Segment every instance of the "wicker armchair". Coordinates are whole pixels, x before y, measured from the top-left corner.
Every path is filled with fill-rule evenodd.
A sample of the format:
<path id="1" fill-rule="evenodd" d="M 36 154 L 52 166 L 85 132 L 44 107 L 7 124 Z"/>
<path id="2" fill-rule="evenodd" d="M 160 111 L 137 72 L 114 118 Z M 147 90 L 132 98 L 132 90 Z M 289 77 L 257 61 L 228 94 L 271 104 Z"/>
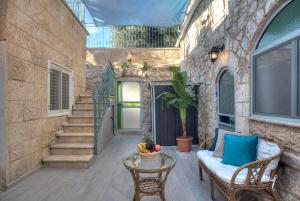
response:
<path id="1" fill-rule="evenodd" d="M 215 174 L 200 160 L 198 160 L 199 168 L 199 172 L 200 180 L 203 180 L 202 170 L 204 170 L 208 175 L 210 181 L 211 189 L 211 196 L 212 200 L 215 200 L 214 193 L 214 186 L 216 186 L 225 196 L 229 201 L 236 201 L 236 193 L 243 190 L 254 191 L 263 193 L 271 198 L 275 201 L 279 201 L 279 198 L 274 188 L 274 185 L 277 177 L 276 173 L 276 169 L 271 171 L 270 178 L 267 182 L 261 182 L 264 175 L 265 170 L 272 160 L 280 158 L 283 152 L 283 148 L 281 145 L 277 144 L 280 148 L 280 153 L 269 158 L 264 159 L 255 161 L 244 165 L 238 168 L 234 173 L 231 179 L 231 182 L 228 183 L 224 181 Z M 247 175 L 244 182 L 242 184 L 238 184 L 235 182 L 238 175 L 244 169 L 248 169 Z M 212 144 L 213 138 L 203 141 L 200 146 L 200 150 L 204 150 Z"/>

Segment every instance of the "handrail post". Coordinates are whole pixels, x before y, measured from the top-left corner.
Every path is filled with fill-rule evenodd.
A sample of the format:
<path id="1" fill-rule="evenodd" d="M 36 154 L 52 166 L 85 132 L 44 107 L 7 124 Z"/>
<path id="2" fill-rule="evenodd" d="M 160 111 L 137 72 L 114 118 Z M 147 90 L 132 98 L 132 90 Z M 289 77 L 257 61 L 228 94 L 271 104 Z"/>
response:
<path id="1" fill-rule="evenodd" d="M 93 121 L 94 125 L 94 153 L 95 155 L 99 154 L 97 152 L 97 132 L 98 134 L 97 127 L 97 100 L 94 96 L 93 98 L 93 110 L 94 118 L 93 116 L 94 122 Z"/>

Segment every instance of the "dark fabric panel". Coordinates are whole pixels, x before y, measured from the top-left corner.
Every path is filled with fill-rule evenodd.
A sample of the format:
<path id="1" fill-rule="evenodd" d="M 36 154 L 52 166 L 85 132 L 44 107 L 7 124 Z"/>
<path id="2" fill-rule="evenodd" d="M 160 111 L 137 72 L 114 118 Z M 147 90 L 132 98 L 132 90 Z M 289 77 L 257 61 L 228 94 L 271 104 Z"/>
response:
<path id="1" fill-rule="evenodd" d="M 157 143 L 166 146 L 172 146 L 176 145 L 176 137 L 182 135 L 182 129 L 180 117 L 178 110 L 172 107 L 168 108 L 165 105 L 164 107 L 162 98 L 158 98 L 160 99 L 155 99 L 155 104 L 156 126 L 156 137 Z M 197 109 L 193 107 L 189 107 L 187 114 L 187 135 L 193 136 L 194 140 L 193 139 L 193 144 L 198 144 L 197 125 L 198 120 L 197 117 Z M 169 85 L 160 85 L 155 87 L 155 98 L 162 93 L 168 91 L 173 92 L 173 87 Z"/>
<path id="2" fill-rule="evenodd" d="M 193 137 L 193 144 L 198 144 L 198 113 L 197 108 L 193 107 L 189 107 L 187 113 L 187 135 Z"/>

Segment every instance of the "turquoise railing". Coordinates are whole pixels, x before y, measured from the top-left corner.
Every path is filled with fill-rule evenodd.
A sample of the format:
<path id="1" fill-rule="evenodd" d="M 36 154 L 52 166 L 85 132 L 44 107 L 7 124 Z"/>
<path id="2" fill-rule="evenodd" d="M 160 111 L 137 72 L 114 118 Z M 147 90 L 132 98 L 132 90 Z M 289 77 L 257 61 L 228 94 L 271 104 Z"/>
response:
<path id="1" fill-rule="evenodd" d="M 97 147 L 102 126 L 104 116 L 107 110 L 110 106 L 110 99 L 114 94 L 114 89 L 115 75 L 112 64 L 110 62 L 107 67 L 103 73 L 100 81 L 96 87 L 93 98 L 94 121 L 94 154 L 98 154 L 98 152 Z"/>

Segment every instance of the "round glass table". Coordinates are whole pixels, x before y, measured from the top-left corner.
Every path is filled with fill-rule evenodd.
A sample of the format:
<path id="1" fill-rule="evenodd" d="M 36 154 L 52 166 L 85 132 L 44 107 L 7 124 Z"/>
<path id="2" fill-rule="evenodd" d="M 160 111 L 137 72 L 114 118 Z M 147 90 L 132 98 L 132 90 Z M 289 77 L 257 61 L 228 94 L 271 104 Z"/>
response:
<path id="1" fill-rule="evenodd" d="M 123 162 L 124 166 L 128 169 L 132 176 L 134 181 L 135 193 L 133 201 L 140 201 L 142 196 L 149 196 L 158 195 L 162 201 L 166 201 L 164 193 L 165 185 L 168 176 L 170 172 L 176 163 L 176 159 L 164 153 L 160 153 L 158 159 L 154 160 L 142 160 L 139 153 L 135 153 L 127 157 Z"/>

